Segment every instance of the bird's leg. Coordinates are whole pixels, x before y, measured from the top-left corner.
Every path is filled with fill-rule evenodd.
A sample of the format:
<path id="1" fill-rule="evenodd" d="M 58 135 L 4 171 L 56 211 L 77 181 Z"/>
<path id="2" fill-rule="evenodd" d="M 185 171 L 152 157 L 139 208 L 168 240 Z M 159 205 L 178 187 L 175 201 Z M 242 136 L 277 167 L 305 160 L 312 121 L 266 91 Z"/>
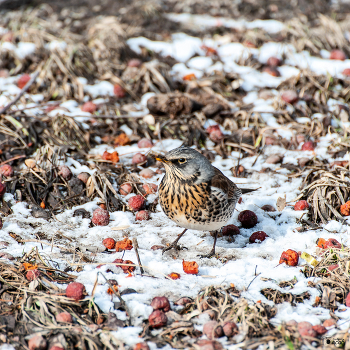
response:
<path id="1" fill-rule="evenodd" d="M 178 236 L 168 247 L 166 247 L 162 250 L 162 254 L 167 251 L 173 248 L 176 248 L 177 246 L 177 244 L 180 239 L 184 234 L 187 230 L 188 229 L 184 229 L 184 231 L 180 234 Z"/>
<path id="2" fill-rule="evenodd" d="M 210 258 L 215 255 L 215 249 L 218 235 L 219 231 L 217 229 L 214 234 L 215 234 L 214 236 L 214 240 L 213 247 L 209 254 L 205 255 L 200 255 L 201 258 Z M 220 231 L 221 232 L 222 228 Z"/>

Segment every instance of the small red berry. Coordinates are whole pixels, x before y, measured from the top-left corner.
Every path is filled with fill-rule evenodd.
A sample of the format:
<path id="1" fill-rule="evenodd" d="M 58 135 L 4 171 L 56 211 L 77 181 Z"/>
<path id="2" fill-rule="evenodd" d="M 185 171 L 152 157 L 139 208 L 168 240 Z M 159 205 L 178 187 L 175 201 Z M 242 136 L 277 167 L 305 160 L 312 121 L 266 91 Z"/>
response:
<path id="1" fill-rule="evenodd" d="M 94 113 L 97 109 L 97 107 L 93 102 L 89 101 L 85 103 L 84 104 L 81 108 L 82 111 L 85 112 Z"/>
<path id="2" fill-rule="evenodd" d="M 281 64 L 281 60 L 279 58 L 272 56 L 267 60 L 267 65 L 269 66 L 276 67 L 280 65 Z"/>
<path id="3" fill-rule="evenodd" d="M 238 227 L 234 225 L 227 225 L 222 228 L 222 235 L 225 236 L 232 236 L 240 234 L 240 231 Z"/>
<path id="4" fill-rule="evenodd" d="M 126 94 L 125 90 L 119 85 L 117 84 L 115 85 L 114 86 L 114 95 L 119 98 L 124 98 Z"/>
<path id="5" fill-rule="evenodd" d="M 280 77 L 281 75 L 277 68 L 274 66 L 267 66 L 263 68 L 263 72 L 267 73 L 272 76 L 276 77 Z"/>
<path id="6" fill-rule="evenodd" d="M 76 177 L 80 180 L 85 184 L 87 184 L 88 181 L 90 177 L 90 174 L 86 172 L 83 172 L 81 173 Z"/>
<path id="7" fill-rule="evenodd" d="M 264 241 L 267 237 L 270 237 L 263 231 L 259 231 L 255 232 L 250 236 L 249 241 L 251 243 L 255 243 Z"/>
<path id="8" fill-rule="evenodd" d="M 141 210 L 136 213 L 135 219 L 139 221 L 149 220 L 150 218 L 149 212 L 146 210 Z"/>
<path id="9" fill-rule="evenodd" d="M 163 311 L 161 310 L 154 310 L 149 317 L 149 324 L 154 328 L 160 328 L 166 326 L 167 322 L 167 317 Z"/>
<path id="10" fill-rule="evenodd" d="M 26 278 L 30 281 L 32 281 L 36 279 L 40 276 L 40 271 L 36 269 L 32 269 L 34 270 L 28 270 L 26 274 Z"/>
<path id="11" fill-rule="evenodd" d="M 218 338 L 223 336 L 224 334 L 222 326 L 216 321 L 210 321 L 206 323 L 205 323 L 203 327 L 203 332 L 207 337 L 209 339 Z"/>
<path id="12" fill-rule="evenodd" d="M 313 142 L 312 141 L 308 141 L 303 144 L 301 149 L 304 151 L 313 151 L 315 148 L 315 146 Z"/>
<path id="13" fill-rule="evenodd" d="M 69 299 L 70 298 L 77 300 L 77 301 L 82 299 L 84 298 L 85 290 L 85 286 L 81 283 L 77 282 L 73 282 L 69 284 L 66 289 L 66 295 Z"/>
<path id="14" fill-rule="evenodd" d="M 59 170 L 58 175 L 62 176 L 62 178 L 66 180 L 70 180 L 71 179 L 73 175 L 69 167 L 65 165 L 62 165 L 58 167 Z"/>
<path id="15" fill-rule="evenodd" d="M 298 211 L 305 210 L 309 208 L 309 205 L 307 201 L 305 200 L 301 200 L 297 202 L 294 206 L 294 210 Z"/>
<path id="16" fill-rule="evenodd" d="M 3 164 L 5 165 L 0 166 L 0 174 L 1 174 L 7 177 L 11 177 L 12 176 L 14 172 L 12 166 L 8 164 Z"/>
<path id="17" fill-rule="evenodd" d="M 148 169 L 147 168 L 140 171 L 139 175 L 143 177 L 143 178 L 147 178 L 147 179 L 151 178 L 157 174 L 153 171 L 154 170 Z"/>
<path id="18" fill-rule="evenodd" d="M 132 164 L 138 164 L 143 163 L 147 161 L 147 157 L 144 155 L 140 153 L 136 153 L 132 158 Z"/>
<path id="19" fill-rule="evenodd" d="M 140 67 L 142 63 L 142 61 L 138 59 L 130 59 L 127 64 L 128 67 Z"/>
<path id="20" fill-rule="evenodd" d="M 155 310 L 159 309 L 165 311 L 163 312 L 167 312 L 171 309 L 170 304 L 168 298 L 163 296 L 164 297 L 154 297 L 151 303 L 151 307 Z"/>
<path id="21" fill-rule="evenodd" d="M 0 182 L 0 197 L 1 199 L 4 195 L 6 191 L 6 185 Z"/>
<path id="22" fill-rule="evenodd" d="M 142 186 L 146 193 L 146 195 L 153 194 L 155 194 L 157 192 L 158 188 L 158 186 L 152 183 L 145 183 L 147 184 L 143 184 L 143 186 Z"/>
<path id="23" fill-rule="evenodd" d="M 23 89 L 26 84 L 28 83 L 31 78 L 31 76 L 27 74 L 22 75 L 18 80 L 17 83 L 18 88 Z"/>
<path id="24" fill-rule="evenodd" d="M 147 138 L 142 138 L 144 139 L 139 140 L 137 144 L 139 148 L 149 148 L 153 147 L 153 144 L 151 140 Z"/>
<path id="25" fill-rule="evenodd" d="M 101 208 L 98 208 L 94 210 L 92 219 L 92 223 L 97 226 L 107 226 L 109 223 L 109 213 L 108 211 Z"/>
<path id="26" fill-rule="evenodd" d="M 256 214 L 253 212 L 249 210 L 244 210 L 238 215 L 238 219 L 241 223 L 243 228 L 250 228 L 254 227 L 257 223 L 258 220 Z"/>
<path id="27" fill-rule="evenodd" d="M 71 323 L 73 322 L 72 315 L 70 313 L 66 312 L 62 312 L 58 314 L 57 313 L 56 318 L 55 316 L 57 322 L 62 322 Z"/>
<path id="28" fill-rule="evenodd" d="M 102 243 L 107 249 L 114 249 L 116 244 L 116 241 L 112 238 L 107 238 L 103 240 Z"/>
<path id="29" fill-rule="evenodd" d="M 122 184 L 119 188 L 120 195 L 121 194 L 125 196 L 129 194 L 130 192 L 131 194 L 132 189 L 132 185 L 128 183 L 123 183 L 125 184 Z"/>
<path id="30" fill-rule="evenodd" d="M 345 53 L 341 50 L 332 50 L 330 55 L 330 59 L 333 60 L 339 60 L 343 61 L 347 58 Z"/>
<path id="31" fill-rule="evenodd" d="M 343 70 L 342 74 L 346 76 L 350 76 L 350 68 L 347 68 Z"/>
<path id="32" fill-rule="evenodd" d="M 145 206 L 145 200 L 141 195 L 137 195 L 132 197 L 128 200 L 128 204 L 133 211 L 137 211 L 142 210 Z"/>
<path id="33" fill-rule="evenodd" d="M 289 249 L 288 250 L 283 252 L 281 255 L 279 262 L 279 264 L 284 263 L 285 263 L 290 266 L 297 266 L 299 260 L 299 256 L 297 252 L 293 250 Z"/>
<path id="34" fill-rule="evenodd" d="M 282 100 L 289 104 L 293 104 L 298 101 L 298 94 L 293 90 L 287 90 L 282 93 L 281 98 Z"/>

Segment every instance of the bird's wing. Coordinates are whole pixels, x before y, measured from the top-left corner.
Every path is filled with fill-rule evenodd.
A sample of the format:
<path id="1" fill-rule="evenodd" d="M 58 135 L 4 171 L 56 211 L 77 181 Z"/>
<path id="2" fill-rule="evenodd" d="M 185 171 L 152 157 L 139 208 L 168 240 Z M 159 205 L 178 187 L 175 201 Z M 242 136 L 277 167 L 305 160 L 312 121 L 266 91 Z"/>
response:
<path id="1" fill-rule="evenodd" d="M 215 174 L 211 181 L 211 185 L 214 187 L 221 189 L 222 191 L 228 195 L 228 198 L 232 198 L 234 197 L 238 199 L 241 195 L 242 194 L 241 190 L 237 187 L 235 183 L 234 183 L 230 180 L 218 169 L 214 167 L 213 167 L 215 171 Z"/>

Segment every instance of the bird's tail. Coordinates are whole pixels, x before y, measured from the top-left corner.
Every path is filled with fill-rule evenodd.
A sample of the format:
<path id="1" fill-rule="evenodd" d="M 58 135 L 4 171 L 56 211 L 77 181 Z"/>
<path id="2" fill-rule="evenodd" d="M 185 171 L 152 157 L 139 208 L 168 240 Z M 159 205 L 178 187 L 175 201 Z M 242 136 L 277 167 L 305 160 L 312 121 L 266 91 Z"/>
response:
<path id="1" fill-rule="evenodd" d="M 242 193 L 243 194 L 244 194 L 248 193 L 253 192 L 259 189 L 260 188 L 255 189 L 241 188 L 240 189 Z"/>

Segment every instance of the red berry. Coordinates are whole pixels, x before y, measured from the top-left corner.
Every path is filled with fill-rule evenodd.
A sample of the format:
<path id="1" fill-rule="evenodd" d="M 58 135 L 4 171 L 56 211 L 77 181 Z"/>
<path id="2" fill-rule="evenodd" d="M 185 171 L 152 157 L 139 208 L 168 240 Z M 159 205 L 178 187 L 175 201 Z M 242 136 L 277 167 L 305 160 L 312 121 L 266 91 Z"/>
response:
<path id="1" fill-rule="evenodd" d="M 282 100 L 289 104 L 293 104 L 298 101 L 298 97 L 297 93 L 293 90 L 287 90 L 282 93 L 281 98 Z"/>
<path id="2" fill-rule="evenodd" d="M 267 66 L 263 68 L 263 72 L 267 73 L 272 76 L 276 77 L 280 77 L 281 74 L 280 73 L 276 67 L 272 66 Z"/>
<path id="3" fill-rule="evenodd" d="M 216 321 L 210 321 L 206 323 L 205 323 L 203 327 L 203 332 L 207 337 L 209 339 L 218 338 L 223 336 L 224 334 L 222 326 Z"/>
<path id="4" fill-rule="evenodd" d="M 119 189 L 120 194 L 124 195 L 125 196 L 129 194 L 130 192 L 131 194 L 132 189 L 132 185 L 128 183 L 124 183 L 126 184 L 122 184 Z"/>
<path id="5" fill-rule="evenodd" d="M 171 273 L 167 276 L 174 280 L 176 280 L 182 277 L 181 276 L 179 273 L 173 272 Z"/>
<path id="6" fill-rule="evenodd" d="M 225 236 L 232 236 L 240 234 L 240 231 L 238 227 L 234 225 L 227 225 L 222 228 L 222 235 Z"/>
<path id="7" fill-rule="evenodd" d="M 82 299 L 84 298 L 85 290 L 85 286 L 81 283 L 77 282 L 73 282 L 69 284 L 66 289 L 66 296 L 69 298 L 71 298 L 77 301 Z"/>
<path id="8" fill-rule="evenodd" d="M 182 263 L 183 267 L 183 271 L 187 274 L 198 274 L 198 269 L 199 267 L 197 263 L 193 261 L 184 261 L 184 259 Z"/>
<path id="9" fill-rule="evenodd" d="M 116 244 L 116 241 L 112 238 L 107 238 L 103 240 L 102 243 L 107 249 L 114 249 Z"/>
<path id="10" fill-rule="evenodd" d="M 142 63 L 142 61 L 138 59 L 132 59 L 128 61 L 127 66 L 130 67 L 140 67 Z"/>
<path id="11" fill-rule="evenodd" d="M 45 350 L 47 347 L 47 343 L 46 341 L 41 334 L 36 334 L 28 340 L 28 348 L 31 350 Z"/>
<path id="12" fill-rule="evenodd" d="M 85 112 L 94 113 L 97 109 L 97 107 L 93 102 L 89 101 L 85 103 L 84 104 L 81 108 L 82 111 Z"/>
<path id="13" fill-rule="evenodd" d="M 0 174 L 1 174 L 7 177 L 11 177 L 12 176 L 14 172 L 12 166 L 7 164 L 3 164 L 5 165 L 0 166 Z"/>
<path id="14" fill-rule="evenodd" d="M 307 201 L 305 200 L 301 200 L 297 202 L 294 206 L 294 210 L 298 211 L 305 210 L 309 208 L 309 205 Z"/>
<path id="15" fill-rule="evenodd" d="M 217 125 L 212 125 L 207 128 L 206 131 L 206 132 L 210 134 L 211 132 L 216 131 L 221 131 L 220 128 L 220 126 L 216 124 Z"/>
<path id="16" fill-rule="evenodd" d="M 147 157 L 144 155 L 140 153 L 136 153 L 133 157 L 132 160 L 132 164 L 138 164 L 143 163 L 147 161 Z"/>
<path id="17" fill-rule="evenodd" d="M 149 323 L 151 327 L 156 328 L 160 328 L 166 326 L 167 322 L 167 317 L 163 311 L 161 310 L 154 310 L 149 317 Z"/>
<path id="18" fill-rule="evenodd" d="M 317 334 L 315 330 L 313 328 L 311 323 L 305 321 L 303 322 L 299 322 L 298 325 L 298 329 L 301 336 L 310 337 L 311 337 L 315 338 Z"/>
<path id="19" fill-rule="evenodd" d="M 142 210 L 145 206 L 145 200 L 141 195 L 137 195 L 132 197 L 128 200 L 128 204 L 133 211 L 137 211 Z"/>
<path id="20" fill-rule="evenodd" d="M 80 180 L 85 184 L 87 184 L 88 181 L 90 177 L 90 174 L 86 172 L 83 172 L 81 173 L 76 177 Z"/>
<path id="21" fill-rule="evenodd" d="M 108 211 L 101 208 L 98 208 L 94 210 L 92 219 L 92 223 L 97 226 L 107 226 L 109 223 L 109 213 Z"/>
<path id="22" fill-rule="evenodd" d="M 137 144 L 139 148 L 149 148 L 153 147 L 153 144 L 151 140 L 147 138 L 142 138 L 144 139 L 139 140 Z"/>
<path id="23" fill-rule="evenodd" d="M 146 342 L 141 342 L 143 343 L 139 343 L 135 344 L 133 350 L 150 350 L 150 349 Z"/>
<path id="24" fill-rule="evenodd" d="M 143 178 L 147 178 L 147 179 L 151 178 L 157 174 L 153 171 L 154 170 L 148 169 L 147 168 L 140 171 L 139 175 L 143 177 Z"/>
<path id="25" fill-rule="evenodd" d="M 273 56 L 271 57 L 267 60 L 267 65 L 272 67 L 276 67 L 280 65 L 281 64 L 281 60 L 278 58 Z"/>
<path id="26" fill-rule="evenodd" d="M 238 219 L 241 223 L 243 228 L 250 228 L 254 227 L 257 223 L 258 220 L 256 214 L 253 212 L 249 210 L 244 210 L 238 215 Z"/>
<path id="27" fill-rule="evenodd" d="M 263 231 L 259 231 L 255 232 L 250 236 L 249 241 L 251 243 L 255 243 L 264 241 L 267 237 L 270 237 Z"/>
<path id="28" fill-rule="evenodd" d="M 267 212 L 273 212 L 277 210 L 271 205 L 264 205 L 260 208 L 263 210 Z"/>
<path id="29" fill-rule="evenodd" d="M 63 179 L 68 180 L 70 180 L 71 179 L 73 175 L 69 167 L 65 165 L 62 165 L 58 167 L 59 170 L 58 175 L 60 175 Z"/>
<path id="30" fill-rule="evenodd" d="M 304 151 L 313 151 L 315 148 L 315 146 L 313 142 L 312 141 L 308 141 L 303 144 L 301 149 Z"/>
<path id="31" fill-rule="evenodd" d="M 145 183 L 147 184 L 143 184 L 143 189 L 145 190 L 146 194 L 147 195 L 151 194 L 155 194 L 157 192 L 158 188 L 158 186 L 152 183 Z"/>
<path id="32" fill-rule="evenodd" d="M 290 266 L 297 266 L 299 260 L 299 256 L 297 252 L 293 250 L 289 249 L 287 251 L 283 251 L 283 252 L 281 255 L 279 262 L 279 264 L 284 263 L 285 263 Z"/>
<path id="33" fill-rule="evenodd" d="M 341 249 L 342 247 L 341 243 L 336 240 L 337 239 L 331 238 L 327 240 L 326 240 L 322 238 L 318 238 L 316 242 L 317 246 L 323 249 L 334 248 L 336 248 Z"/>
<path id="34" fill-rule="evenodd" d="M 32 281 L 36 279 L 40 276 L 40 271 L 36 269 L 32 269 L 34 270 L 28 270 L 26 274 L 26 276 L 27 280 Z"/>
<path id="35" fill-rule="evenodd" d="M 333 60 L 339 60 L 343 61 L 347 58 L 345 53 L 341 50 L 332 50 L 330 55 L 330 59 Z"/>
<path id="36" fill-rule="evenodd" d="M 150 216 L 148 211 L 146 210 L 141 210 L 136 213 L 135 219 L 139 221 L 148 220 L 150 219 Z"/>
<path id="37" fill-rule="evenodd" d="M 349 216 L 350 214 L 350 201 L 345 202 L 347 203 L 341 205 L 340 210 L 341 214 L 345 216 Z"/>
<path id="38" fill-rule="evenodd" d="M 350 68 L 347 68 L 343 70 L 342 74 L 346 76 L 350 76 Z"/>
<path id="39" fill-rule="evenodd" d="M 26 74 L 23 75 L 18 79 L 17 84 L 18 88 L 23 89 L 26 84 L 28 83 L 31 78 L 30 75 Z"/>
<path id="40" fill-rule="evenodd" d="M 323 322 L 323 326 L 327 328 L 329 327 L 336 326 L 337 323 L 335 319 L 331 318 L 329 319 L 328 319 Z M 350 299 L 348 304 L 346 301 L 346 306 L 350 305 Z M 349 293 L 347 297 L 346 299 L 348 299 L 349 295 Z"/>
<path id="41" fill-rule="evenodd" d="M 62 312 L 58 314 L 57 313 L 56 318 L 55 316 L 57 322 L 62 322 L 71 323 L 73 322 L 72 315 L 70 313 L 66 312 Z"/>
<path id="42" fill-rule="evenodd" d="M 116 84 L 115 86 L 114 84 L 114 93 L 116 97 L 120 98 L 124 98 L 126 94 L 125 91 L 120 85 Z"/>
<path id="43" fill-rule="evenodd" d="M 327 330 L 324 326 L 320 325 L 314 325 L 316 326 L 312 326 L 312 328 L 317 334 L 318 335 L 322 335 L 326 333 L 327 331 Z"/>
<path id="44" fill-rule="evenodd" d="M 165 311 L 163 312 L 167 312 L 171 309 L 170 304 L 168 298 L 163 296 L 164 297 L 154 297 L 151 303 L 151 308 L 152 306 L 153 310 L 157 310 L 159 309 Z"/>
<path id="45" fill-rule="evenodd" d="M 5 184 L 4 184 L 0 182 L 0 198 L 2 198 L 6 191 L 6 188 Z"/>
<path id="46" fill-rule="evenodd" d="M 223 328 L 224 335 L 228 337 L 232 337 L 234 335 L 238 334 L 238 328 L 236 324 L 232 321 L 229 321 L 224 323 Z"/>

